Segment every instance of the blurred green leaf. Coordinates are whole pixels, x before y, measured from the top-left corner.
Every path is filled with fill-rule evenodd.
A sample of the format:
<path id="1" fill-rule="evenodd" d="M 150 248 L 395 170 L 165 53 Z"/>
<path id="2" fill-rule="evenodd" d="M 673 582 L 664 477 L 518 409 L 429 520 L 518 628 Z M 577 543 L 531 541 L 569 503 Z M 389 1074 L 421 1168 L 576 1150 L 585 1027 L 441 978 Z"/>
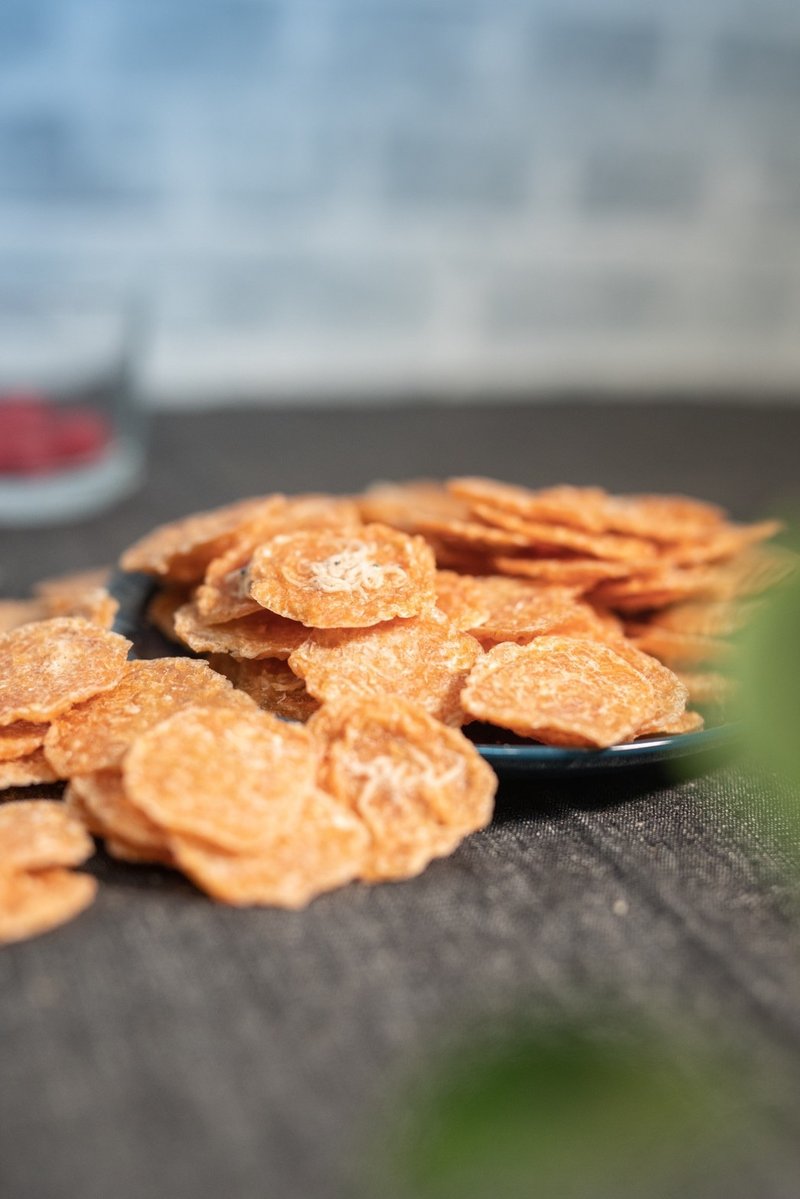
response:
<path id="1" fill-rule="evenodd" d="M 502 1038 L 469 1044 L 440 1063 L 410 1097 L 381 1146 L 373 1176 L 381 1176 L 381 1194 L 413 1199 L 535 1199 L 663 1199 L 682 1192 L 713 1169 L 736 1122 L 725 1096 L 729 1089 L 720 1065 L 694 1060 L 689 1071 L 675 1047 L 640 1035 L 621 1041 L 603 1041 L 576 1027 L 538 1030 L 529 1026 L 508 1030 Z"/>
<path id="2" fill-rule="evenodd" d="M 764 599 L 763 607 L 741 639 L 738 670 L 741 687 L 740 707 L 750 756 L 760 767 L 783 774 L 793 786 L 784 791 L 783 811 L 779 814 L 794 843 L 800 830 L 800 574 L 783 584 Z"/>

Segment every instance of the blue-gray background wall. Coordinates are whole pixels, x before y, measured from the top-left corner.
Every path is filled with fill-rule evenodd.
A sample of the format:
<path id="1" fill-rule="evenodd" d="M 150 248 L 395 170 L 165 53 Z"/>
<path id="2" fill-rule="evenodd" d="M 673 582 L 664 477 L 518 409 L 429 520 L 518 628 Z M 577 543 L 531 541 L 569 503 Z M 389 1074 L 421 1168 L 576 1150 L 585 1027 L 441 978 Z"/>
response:
<path id="1" fill-rule="evenodd" d="M 162 401 L 351 394 L 379 399 L 415 391 L 454 394 L 580 386 L 697 390 L 732 387 L 763 393 L 800 384 L 800 4 L 795 0 L 457 0 L 0 0 L 0 270 L 4 282 L 98 279 L 144 294 L 148 312 L 147 384 Z"/>

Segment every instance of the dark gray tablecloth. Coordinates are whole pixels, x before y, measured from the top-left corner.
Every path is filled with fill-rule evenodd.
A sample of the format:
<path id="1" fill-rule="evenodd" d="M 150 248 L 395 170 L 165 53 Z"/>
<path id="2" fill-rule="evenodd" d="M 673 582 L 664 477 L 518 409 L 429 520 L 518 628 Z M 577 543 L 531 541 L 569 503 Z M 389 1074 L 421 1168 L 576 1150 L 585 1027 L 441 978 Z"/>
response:
<path id="1" fill-rule="evenodd" d="M 495 823 L 413 882 L 369 888 L 354 885 L 317 901 L 306 912 L 234 911 L 211 903 L 180 878 L 154 868 L 125 867 L 98 855 L 91 867 L 103 882 L 96 905 L 76 921 L 37 940 L 0 950 L 0 1193 L 4 1199 L 94 1199 L 320 1197 L 340 1194 L 379 1110 L 413 1067 L 459 1031 L 515 1011 L 537 1018 L 596 1011 L 621 1025 L 643 1016 L 670 1036 L 690 1035 L 737 1048 L 749 1088 L 775 1109 L 775 1154 L 758 1186 L 763 1199 L 794 1199 L 800 1191 L 785 1160 L 800 1102 L 800 961 L 797 914 L 770 803 L 786 784 L 738 763 L 686 780 L 628 772 L 569 781 L 524 779 L 502 785 Z M 683 491 L 722 502 L 743 519 L 763 515 L 797 491 L 800 407 L 580 403 L 538 407 L 518 405 L 323 411 L 220 411 L 154 420 L 148 488 L 107 515 L 75 527 L 0 533 L 0 592 L 13 596 L 41 575 L 103 563 L 154 523 L 238 496 L 272 490 L 357 489 L 373 478 L 477 472 L 540 485 L 562 481 L 603 484 L 613 489 Z"/>

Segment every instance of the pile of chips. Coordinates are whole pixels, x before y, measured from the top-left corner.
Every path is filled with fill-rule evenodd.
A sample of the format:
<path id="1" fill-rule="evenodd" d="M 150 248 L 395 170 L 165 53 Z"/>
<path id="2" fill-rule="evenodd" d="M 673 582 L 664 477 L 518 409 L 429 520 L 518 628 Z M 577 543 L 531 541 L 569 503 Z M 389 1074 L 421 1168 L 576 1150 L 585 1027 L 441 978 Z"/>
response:
<path id="1" fill-rule="evenodd" d="M 129 661 L 130 643 L 110 630 L 116 608 L 100 572 L 43 582 L 32 600 L 0 604 L 0 608 L 0 788 L 66 780 L 65 804 L 9 803 L 0 814 L 0 941 L 33 934 L 77 913 L 91 898 L 92 879 L 66 871 L 86 856 L 89 830 L 119 859 L 173 866 L 222 902 L 296 907 L 355 878 L 368 882 L 412 877 L 491 819 L 496 779 L 464 731 L 480 742 L 485 726 L 549 745 L 599 749 L 653 733 L 680 734 L 702 727 L 702 717 L 686 704 L 725 698 L 729 640 L 759 603 L 758 595 L 795 567 L 790 554 L 761 545 L 777 524 L 734 525 L 713 505 L 677 496 L 614 497 L 596 488 L 559 487 L 536 491 L 479 478 L 374 485 L 361 496 L 277 495 L 250 499 L 157 528 L 125 552 L 121 566 L 159 579 L 148 617 L 176 646 L 176 656 Z M 29 809 L 47 806 L 61 812 L 62 825 L 31 834 Z M 33 846 L 29 857 L 3 848 L 28 842 Z"/>

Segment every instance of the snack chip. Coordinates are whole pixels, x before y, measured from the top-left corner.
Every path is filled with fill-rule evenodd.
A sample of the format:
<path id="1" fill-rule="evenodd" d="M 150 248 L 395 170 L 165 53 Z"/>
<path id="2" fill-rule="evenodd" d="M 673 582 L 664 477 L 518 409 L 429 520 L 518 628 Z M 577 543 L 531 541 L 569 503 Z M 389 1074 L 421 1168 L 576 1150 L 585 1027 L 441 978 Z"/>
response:
<path id="1" fill-rule="evenodd" d="M 296 675 L 286 661 L 278 659 L 238 660 L 227 655 L 218 654 L 208 657 L 211 667 L 230 680 L 237 689 L 247 695 L 260 708 L 281 718 L 304 723 L 319 706 L 319 701 L 310 695 L 303 679 Z"/>
<path id="2" fill-rule="evenodd" d="M 174 835 L 169 839 L 175 862 L 199 887 L 218 900 L 235 905 L 266 904 L 289 908 L 302 908 L 319 894 L 345 884 L 357 877 L 363 868 L 369 840 L 366 828 L 348 809 L 320 790 L 313 789 L 302 799 L 297 821 L 257 853 L 237 854 L 226 853 L 196 838 Z"/>
<path id="3" fill-rule="evenodd" d="M 542 636 L 524 646 L 507 643 L 490 650 L 474 666 L 461 697 L 465 710 L 472 716 L 548 744 L 596 747 L 606 747 L 630 738 L 660 710 L 661 700 L 651 682 L 608 644 L 560 636 Z"/>
<path id="4" fill-rule="evenodd" d="M 314 785 L 318 754 L 305 728 L 280 722 L 264 712 L 201 707 L 184 709 L 137 738 L 123 764 L 124 791 L 132 804 L 167 832 L 195 837 L 221 849 L 236 852 L 256 851 L 297 820 L 303 798 Z"/>
<path id="5" fill-rule="evenodd" d="M 41 722 L 53 719 L 73 705 L 114 686 L 124 671 L 130 644 L 126 639 L 79 618 L 54 618 L 18 628 L 0 636 L 0 726 L 23 720 Z"/>
<path id="6" fill-rule="evenodd" d="M 31 754 L 43 744 L 49 725 L 45 723 L 37 724 L 25 721 L 19 721 L 14 723 L 0 727 L 0 763 L 9 761 L 13 761 Z"/>
<path id="7" fill-rule="evenodd" d="M 434 610 L 420 617 L 388 621 L 366 629 L 324 629 L 312 631 L 307 639 L 289 658 L 290 668 L 304 680 L 311 695 L 324 702 L 340 702 L 350 697 L 365 698 L 392 694 L 413 702 L 447 724 L 462 724 L 460 694 L 469 672 L 482 650 L 474 638 L 457 630 L 441 613 Z"/>
<path id="8" fill-rule="evenodd" d="M 406 878 L 419 873 L 433 858 L 449 854 L 466 835 L 490 823 L 497 781 L 493 772 L 461 732 L 444 726 L 421 709 L 397 697 L 383 696 L 325 706 L 311 718 L 308 728 L 325 746 L 320 775 L 320 785 L 361 819 L 371 837 L 359 875 L 366 881 Z"/>
<path id="9" fill-rule="evenodd" d="M 9 943 L 39 935 L 74 918 L 92 902 L 97 890 L 96 880 L 88 875 L 59 868 L 52 868 L 32 872 L 8 873 L 0 872 L 0 943 Z"/>
<path id="10" fill-rule="evenodd" d="M 59 801 L 50 801 L 38 799 L 0 803 L 0 875 L 12 872 L 79 865 L 94 853 L 94 845 L 82 822 Z"/>
<path id="11" fill-rule="evenodd" d="M 249 567 L 250 593 L 264 608 L 313 628 L 365 627 L 396 617 L 411 617 L 433 606 L 435 599 L 435 563 L 432 551 L 424 540 L 375 523 L 355 530 L 304 530 L 276 537 L 255 551 Z"/>
<path id="12" fill-rule="evenodd" d="M 238 658 L 247 659 L 278 658 L 285 659 L 308 637 L 308 629 L 301 624 L 270 611 L 262 609 L 253 614 L 219 624 L 208 623 L 201 617 L 193 603 L 186 603 L 174 615 L 175 636 L 199 653 L 229 653 Z"/>
<path id="13" fill-rule="evenodd" d="M 8 761 L 0 761 L 0 790 L 19 787 L 57 782 L 59 777 L 50 765 L 45 756 L 43 748 L 39 747 L 25 756 Z"/>
<path id="14" fill-rule="evenodd" d="M 221 705 L 247 711 L 251 706 L 247 698 L 205 663 L 190 659 L 169 658 L 129 662 L 121 679 L 114 687 L 72 708 L 54 721 L 44 741 L 46 758 L 62 778 L 86 774 L 118 765 L 137 736 L 183 707 Z"/>

